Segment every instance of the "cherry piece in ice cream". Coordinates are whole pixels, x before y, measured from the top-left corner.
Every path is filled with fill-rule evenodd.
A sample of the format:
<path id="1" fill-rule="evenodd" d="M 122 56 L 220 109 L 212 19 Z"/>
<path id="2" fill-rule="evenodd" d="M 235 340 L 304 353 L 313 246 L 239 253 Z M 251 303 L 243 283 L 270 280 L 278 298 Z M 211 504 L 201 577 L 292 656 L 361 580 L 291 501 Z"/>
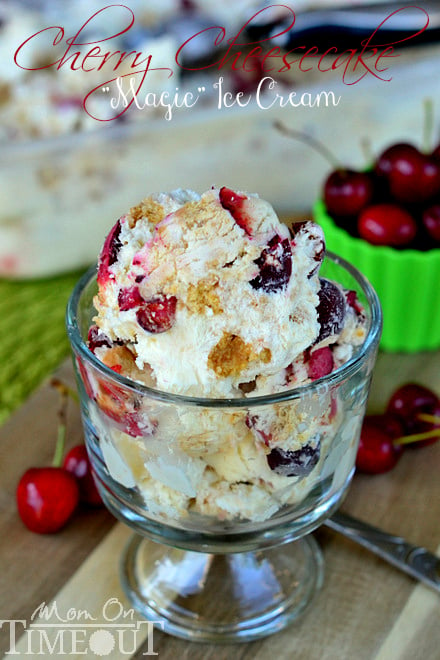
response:
<path id="1" fill-rule="evenodd" d="M 138 287 L 134 286 L 133 287 L 125 288 L 120 290 L 118 296 L 118 304 L 120 311 L 126 311 L 131 309 L 135 307 L 139 307 L 144 301 L 144 300 L 140 294 Z"/>
<path id="2" fill-rule="evenodd" d="M 332 372 L 334 364 L 333 355 L 331 349 L 327 346 L 315 350 L 310 353 L 307 367 L 309 377 L 313 380 L 326 376 Z"/>
<path id="3" fill-rule="evenodd" d="M 109 233 L 106 239 L 100 256 L 97 279 L 99 284 L 105 283 L 109 277 L 109 267 L 115 263 L 117 259 L 119 251 L 122 246 L 120 239 L 121 225 L 119 219 Z"/>
<path id="4" fill-rule="evenodd" d="M 252 227 L 249 216 L 243 208 L 243 202 L 247 200 L 247 197 L 239 194 L 228 188 L 222 187 L 219 192 L 219 196 L 220 202 L 224 209 L 230 212 L 237 224 L 250 236 L 252 233 Z"/>
<path id="5" fill-rule="evenodd" d="M 177 301 L 175 296 L 169 296 L 159 295 L 149 300 L 144 302 L 141 307 L 137 310 L 136 317 L 139 324 L 142 328 L 148 332 L 157 334 L 167 331 L 174 325 Z"/>
<path id="6" fill-rule="evenodd" d="M 91 352 L 95 352 L 95 349 L 103 346 L 110 347 L 112 346 L 112 342 L 108 336 L 103 332 L 95 325 L 92 325 L 88 332 L 88 346 Z"/>
<path id="7" fill-rule="evenodd" d="M 318 442 L 315 446 L 308 444 L 298 450 L 292 451 L 283 449 L 275 446 L 267 456 L 267 461 L 270 469 L 279 475 L 288 477 L 292 476 L 303 477 L 309 474 L 319 461 L 320 453 L 320 443 Z"/>
<path id="8" fill-rule="evenodd" d="M 269 242 L 267 248 L 263 250 L 260 256 L 255 262 L 259 268 L 259 275 L 249 282 L 254 289 L 263 289 L 266 293 L 276 292 L 286 287 L 290 279 L 292 268 L 292 255 L 290 239 L 282 239 L 279 235 L 275 235 Z"/>
<path id="9" fill-rule="evenodd" d="M 346 311 L 346 302 L 344 294 L 340 288 L 332 282 L 323 278 L 320 278 L 321 287 L 318 293 L 319 303 L 317 308 L 318 318 L 320 329 L 316 344 L 331 336 L 340 334 L 343 328 Z"/>

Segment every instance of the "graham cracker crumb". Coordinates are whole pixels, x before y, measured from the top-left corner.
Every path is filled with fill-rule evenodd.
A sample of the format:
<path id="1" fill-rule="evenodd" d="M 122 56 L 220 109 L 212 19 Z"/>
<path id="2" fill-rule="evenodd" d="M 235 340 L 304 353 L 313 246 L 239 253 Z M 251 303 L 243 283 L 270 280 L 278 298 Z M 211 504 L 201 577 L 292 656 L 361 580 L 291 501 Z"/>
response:
<path id="1" fill-rule="evenodd" d="M 164 219 L 165 213 L 161 204 L 150 198 L 145 198 L 136 206 L 131 208 L 128 215 L 128 220 L 130 228 L 134 227 L 139 220 L 146 217 L 150 223 L 155 226 Z"/>
<path id="2" fill-rule="evenodd" d="M 115 346 L 108 349 L 101 359 L 103 363 L 110 368 L 121 367 L 125 373 L 130 373 L 132 369 L 136 367 L 133 355 L 127 347 L 123 346 Z"/>
<path id="3" fill-rule="evenodd" d="M 210 308 L 215 315 L 223 312 L 218 294 L 216 292 L 217 283 L 212 283 L 206 280 L 201 280 L 196 285 L 190 284 L 189 286 L 186 303 L 188 308 L 192 313 L 201 314 L 204 312 L 206 307 Z"/>
<path id="4" fill-rule="evenodd" d="M 255 353 L 251 344 L 246 344 L 240 336 L 228 333 L 224 333 L 222 337 L 209 353 L 208 360 L 208 367 L 215 371 L 218 376 L 223 377 L 240 374 L 248 365 L 252 361 L 259 359 L 266 364 L 271 358 L 271 353 L 270 349 L 264 348 L 259 354 Z"/>
<path id="5" fill-rule="evenodd" d="M 190 229 L 204 225 L 206 220 L 206 214 L 211 215 L 214 208 L 215 210 L 215 202 L 211 200 L 202 199 L 194 202 L 189 202 L 184 206 L 185 222 L 186 226 Z"/>
<path id="6" fill-rule="evenodd" d="M 0 106 L 2 105 L 6 105 L 10 101 L 12 96 L 11 89 L 10 85 L 7 83 L 0 83 Z"/>
<path id="7" fill-rule="evenodd" d="M 258 359 L 265 364 L 269 363 L 271 359 L 271 353 L 270 349 L 266 348 L 264 348 L 258 355 Z"/>
<path id="8" fill-rule="evenodd" d="M 219 234 L 223 233 L 224 229 L 223 225 L 230 228 L 231 222 L 230 215 L 224 211 L 215 198 L 207 197 L 199 200 L 187 203 L 176 212 L 176 216 L 185 226 L 189 230 L 196 233 L 200 232 L 205 235 L 207 228 L 215 221 Z"/>

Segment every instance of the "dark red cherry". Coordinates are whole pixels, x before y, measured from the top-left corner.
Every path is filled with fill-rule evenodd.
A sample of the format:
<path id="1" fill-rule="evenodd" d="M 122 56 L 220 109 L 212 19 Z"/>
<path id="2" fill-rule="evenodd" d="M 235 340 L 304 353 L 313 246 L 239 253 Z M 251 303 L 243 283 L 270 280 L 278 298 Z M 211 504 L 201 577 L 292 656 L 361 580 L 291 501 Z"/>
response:
<path id="1" fill-rule="evenodd" d="M 406 432 L 406 428 L 401 418 L 397 415 L 391 412 L 387 412 L 382 414 L 370 415 L 366 418 L 369 424 L 374 425 L 378 427 L 394 440 L 403 436 Z"/>
<path id="2" fill-rule="evenodd" d="M 391 193 L 395 198 L 404 203 L 420 203 L 425 202 L 431 199 L 440 192 L 440 163 L 425 154 L 421 154 L 418 160 L 416 168 L 416 173 L 411 176 L 405 171 L 394 169 L 390 176 L 390 189 Z"/>
<path id="3" fill-rule="evenodd" d="M 88 334 L 88 346 L 90 351 L 94 352 L 96 348 L 104 346 L 108 347 L 112 347 L 112 342 L 108 336 L 99 329 L 96 325 L 92 325 L 89 329 Z"/>
<path id="4" fill-rule="evenodd" d="M 421 434 L 425 434 L 427 435 L 426 439 L 418 439 L 416 442 L 406 445 L 412 448 L 417 448 L 429 445 L 437 442 L 440 438 L 440 400 L 439 402 L 422 413 L 421 414 L 422 416 L 416 415 L 416 419 L 414 424 L 412 427 L 412 433 Z M 432 420 L 423 420 L 423 414 L 428 415 Z"/>
<path id="5" fill-rule="evenodd" d="M 177 300 L 175 296 L 170 296 L 158 295 L 142 304 L 138 309 L 136 315 L 137 320 L 140 326 L 148 332 L 157 334 L 167 331 L 173 326 L 175 319 Z"/>
<path id="6" fill-rule="evenodd" d="M 440 424 L 425 421 L 418 416 L 421 414 L 426 414 L 436 417 L 440 415 L 440 400 L 434 392 L 427 387 L 414 383 L 407 383 L 396 390 L 389 401 L 387 408 L 387 412 L 392 413 L 398 417 L 404 426 L 405 433 L 401 435 L 409 435 L 429 432 L 439 428 Z M 431 443 L 437 441 L 439 437 L 434 437 L 412 443 L 408 446 L 415 447 L 421 447 Z"/>
<path id="7" fill-rule="evenodd" d="M 415 238 L 417 231 L 417 226 L 415 221 L 411 215 L 404 209 L 394 204 L 383 203 L 369 206 L 362 211 L 358 219 L 358 230 L 360 237 L 374 245 L 384 245 L 396 247 L 403 246 L 407 246 Z"/>
<path id="8" fill-rule="evenodd" d="M 280 476 L 291 477 L 291 476 L 302 477 L 307 476 L 313 469 L 319 461 L 320 453 L 320 442 L 318 437 L 315 444 L 308 444 L 296 451 L 286 450 L 275 446 L 267 456 L 267 461 L 270 469 Z"/>
<path id="9" fill-rule="evenodd" d="M 99 284 L 105 284 L 110 277 L 109 271 L 109 267 L 115 263 L 118 257 L 119 250 L 122 246 L 120 239 L 121 227 L 120 220 L 113 226 L 113 227 L 107 236 L 102 249 L 99 260 L 99 264 L 97 278 Z"/>
<path id="10" fill-rule="evenodd" d="M 399 387 L 393 394 L 389 401 L 387 408 L 387 412 L 395 414 L 403 421 L 407 433 L 412 433 L 417 426 L 418 422 L 416 417 L 418 413 L 429 413 L 438 406 L 440 405 L 440 401 L 436 394 L 426 387 L 416 383 L 412 382 Z"/>
<path id="11" fill-rule="evenodd" d="M 103 332 L 96 325 L 92 325 L 88 332 L 88 340 L 87 342 L 89 350 L 94 353 L 96 348 L 104 346 L 110 348 L 116 345 L 120 346 L 123 345 L 123 341 L 118 339 L 112 340 Z"/>
<path id="12" fill-rule="evenodd" d="M 433 157 L 422 153 L 415 147 L 409 144 L 403 143 L 394 145 L 383 152 L 377 161 L 375 170 L 378 175 L 384 177 L 388 184 L 390 194 L 397 201 L 401 203 L 420 203 L 429 200 L 440 191 L 440 163 Z"/>
<path id="13" fill-rule="evenodd" d="M 324 184 L 324 200 L 328 213 L 333 216 L 345 217 L 350 216 L 355 216 L 371 201 L 373 194 L 373 184 L 369 174 L 348 169 L 340 169 L 334 171 L 329 175 Z"/>
<path id="14" fill-rule="evenodd" d="M 376 161 L 374 169 L 375 173 L 380 177 L 388 177 L 394 167 L 395 163 L 399 161 L 404 161 L 405 159 L 411 161 L 412 158 L 417 157 L 418 151 L 414 146 L 408 143 L 396 143 L 385 149 L 379 156 Z"/>
<path id="15" fill-rule="evenodd" d="M 370 423 L 367 417 L 363 423 L 356 460 L 356 467 L 359 472 L 374 474 L 386 472 L 390 470 L 395 466 L 401 455 L 402 450 L 394 445 L 392 438 L 375 424 Z"/>
<path id="16" fill-rule="evenodd" d="M 440 242 L 440 204 L 436 204 L 431 206 L 423 212 L 423 223 L 426 230 L 431 238 L 436 242 Z"/>
<path id="17" fill-rule="evenodd" d="M 315 343 L 318 343 L 330 336 L 338 335 L 342 330 L 346 312 L 346 302 L 344 294 L 340 287 L 328 280 L 320 278 L 321 289 L 318 291 L 319 303 L 317 309 L 318 317 L 318 321 L 320 325 L 320 329 L 318 337 Z"/>
<path id="18" fill-rule="evenodd" d="M 249 282 L 254 289 L 262 289 L 268 293 L 276 292 L 286 287 L 289 282 L 292 270 L 292 255 L 290 239 L 282 239 L 279 235 L 275 235 L 269 242 L 267 248 L 263 250 L 260 256 L 255 262 L 259 268 L 259 275 Z"/>

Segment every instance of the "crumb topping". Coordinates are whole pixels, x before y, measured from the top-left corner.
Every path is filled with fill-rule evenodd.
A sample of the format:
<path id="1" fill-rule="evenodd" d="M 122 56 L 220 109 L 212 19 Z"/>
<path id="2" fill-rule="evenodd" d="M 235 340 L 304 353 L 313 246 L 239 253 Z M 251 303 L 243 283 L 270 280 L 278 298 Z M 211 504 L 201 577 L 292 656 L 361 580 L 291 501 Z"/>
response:
<path id="1" fill-rule="evenodd" d="M 163 206 L 159 203 L 151 198 L 146 198 L 137 205 L 131 208 L 128 215 L 128 221 L 131 228 L 135 226 L 138 221 L 143 218 L 147 218 L 150 223 L 155 226 L 165 218 L 165 212 Z"/>
<path id="2" fill-rule="evenodd" d="M 113 347 L 106 349 L 100 357 L 100 358 L 105 365 L 119 373 L 122 373 L 128 376 L 139 380 L 142 375 L 135 362 L 135 357 L 132 352 L 125 346 L 113 346 Z"/>
<path id="3" fill-rule="evenodd" d="M 189 202 L 176 211 L 176 219 L 188 230 L 194 232 L 194 236 L 205 236 L 211 229 L 215 223 L 218 233 L 229 232 L 233 223 L 230 214 L 221 207 L 218 201 L 213 195 L 207 194 L 197 201 Z"/>
<path id="4" fill-rule="evenodd" d="M 203 314 L 206 307 L 210 308 L 214 314 L 219 314 L 223 312 L 219 297 L 216 291 L 218 284 L 210 282 L 207 280 L 201 280 L 196 285 L 190 284 L 188 290 L 186 304 L 191 313 L 198 314 Z"/>
<path id="5" fill-rule="evenodd" d="M 246 344 L 240 336 L 228 333 L 223 333 L 223 336 L 210 352 L 208 358 L 208 367 L 214 371 L 219 377 L 226 377 L 240 374 L 248 365 L 252 361 L 258 359 L 264 363 L 268 363 L 271 358 L 271 349 L 265 348 L 257 354 L 253 349 L 252 344 Z"/>
<path id="6" fill-rule="evenodd" d="M 3 82 L 1 83 L 0 84 L 0 106 L 5 105 L 12 99 L 11 86 L 7 83 Z"/>

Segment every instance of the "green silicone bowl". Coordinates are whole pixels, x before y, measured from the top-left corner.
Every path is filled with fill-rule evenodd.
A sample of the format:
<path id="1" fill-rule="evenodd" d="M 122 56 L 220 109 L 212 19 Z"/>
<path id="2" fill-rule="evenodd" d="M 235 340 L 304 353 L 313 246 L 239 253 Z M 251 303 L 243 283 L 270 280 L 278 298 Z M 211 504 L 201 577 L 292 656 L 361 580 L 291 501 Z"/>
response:
<path id="1" fill-rule="evenodd" d="M 409 249 L 399 250 L 384 246 L 374 246 L 363 240 L 353 237 L 343 229 L 337 226 L 327 213 L 323 202 L 319 200 L 314 207 L 314 219 L 324 230 L 327 248 L 350 262 L 367 277 L 375 289 L 381 301 L 384 319 L 381 348 L 387 351 L 412 353 L 427 350 L 433 350 L 440 347 L 440 248 L 424 252 Z"/>

